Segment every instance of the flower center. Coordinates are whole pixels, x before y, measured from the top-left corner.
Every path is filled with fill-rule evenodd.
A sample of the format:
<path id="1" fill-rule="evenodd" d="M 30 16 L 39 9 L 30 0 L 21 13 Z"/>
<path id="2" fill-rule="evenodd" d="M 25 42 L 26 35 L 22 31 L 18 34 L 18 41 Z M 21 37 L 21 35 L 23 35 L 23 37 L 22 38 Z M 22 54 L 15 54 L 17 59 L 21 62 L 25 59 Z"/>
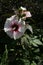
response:
<path id="1" fill-rule="evenodd" d="M 14 23 L 12 26 L 12 30 L 14 31 L 18 31 L 19 26 L 18 25 Z"/>

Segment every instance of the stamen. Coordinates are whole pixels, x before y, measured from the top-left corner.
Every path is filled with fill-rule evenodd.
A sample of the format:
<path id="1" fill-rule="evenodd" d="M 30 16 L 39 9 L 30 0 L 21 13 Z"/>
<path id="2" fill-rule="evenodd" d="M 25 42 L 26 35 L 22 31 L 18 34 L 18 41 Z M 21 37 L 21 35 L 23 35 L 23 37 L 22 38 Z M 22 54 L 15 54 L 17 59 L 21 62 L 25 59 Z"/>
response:
<path id="1" fill-rule="evenodd" d="M 11 26 L 13 31 L 18 31 L 19 25 L 18 25 L 14 23 L 12 26 Z"/>

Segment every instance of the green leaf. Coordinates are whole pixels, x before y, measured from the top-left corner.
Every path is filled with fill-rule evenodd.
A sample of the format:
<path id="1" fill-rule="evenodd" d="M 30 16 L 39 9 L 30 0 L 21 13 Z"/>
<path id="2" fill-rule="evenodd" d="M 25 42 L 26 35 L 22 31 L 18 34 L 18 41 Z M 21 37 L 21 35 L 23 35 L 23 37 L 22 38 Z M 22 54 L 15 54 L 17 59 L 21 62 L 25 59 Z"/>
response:
<path id="1" fill-rule="evenodd" d="M 23 60 L 25 65 L 30 65 L 30 61 L 26 59 L 21 59 Z"/>
<path id="2" fill-rule="evenodd" d="M 0 65 L 8 65 L 8 54 L 7 45 L 5 45 L 5 49 L 2 59 L 1 57 L 1 61 Z"/>
<path id="3" fill-rule="evenodd" d="M 36 46 L 34 47 L 38 47 L 38 45 L 37 44 L 32 41 L 34 40 L 29 40 L 31 45 Z"/>
<path id="4" fill-rule="evenodd" d="M 43 37 L 42 40 L 43 42 Z"/>
<path id="5" fill-rule="evenodd" d="M 35 44 L 42 45 L 42 42 L 38 39 L 34 39 L 33 41 Z"/>
<path id="6" fill-rule="evenodd" d="M 38 45 L 42 45 L 42 42 L 38 39 L 30 39 L 29 41 L 31 42 L 29 43 L 36 47 L 38 47 Z"/>
<path id="7" fill-rule="evenodd" d="M 28 23 L 26 26 L 28 30 L 29 29 L 32 34 L 33 34 L 33 32 L 32 25 L 31 27 Z"/>
<path id="8" fill-rule="evenodd" d="M 39 48 L 35 50 L 33 51 L 35 52 L 39 52 L 40 51 Z"/>
<path id="9" fill-rule="evenodd" d="M 37 65 L 34 61 L 30 64 L 33 65 Z"/>
<path id="10" fill-rule="evenodd" d="M 25 37 L 24 36 L 21 40 L 21 44 L 23 49 L 25 49 L 25 46 L 23 45 L 29 46 L 30 45 L 28 39 Z"/>

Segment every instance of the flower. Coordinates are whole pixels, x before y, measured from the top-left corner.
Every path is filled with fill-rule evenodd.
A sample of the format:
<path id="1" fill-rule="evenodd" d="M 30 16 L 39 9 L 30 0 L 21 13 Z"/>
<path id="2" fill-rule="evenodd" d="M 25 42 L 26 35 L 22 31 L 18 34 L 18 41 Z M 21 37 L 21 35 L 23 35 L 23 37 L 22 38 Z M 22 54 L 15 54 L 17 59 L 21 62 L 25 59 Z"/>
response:
<path id="1" fill-rule="evenodd" d="M 21 14 L 24 15 L 24 14 L 26 15 L 22 18 L 25 19 L 32 16 L 29 10 L 28 12 L 27 9 L 21 6 L 20 9 L 22 10 Z"/>
<path id="2" fill-rule="evenodd" d="M 4 30 L 7 34 L 8 36 L 15 39 L 15 40 L 19 38 L 25 34 L 23 33 L 27 30 L 25 29 L 29 29 L 32 33 L 32 27 L 29 25 L 25 24 L 25 20 L 24 22 L 20 17 L 19 21 L 18 18 L 16 15 L 14 15 L 9 18 L 7 18 L 7 19 L 4 26 Z"/>
<path id="3" fill-rule="evenodd" d="M 25 21 L 21 21 L 21 20 L 20 18 L 18 22 L 18 17 L 15 15 L 14 15 L 9 18 L 7 18 L 7 19 L 4 26 L 4 30 L 7 34 L 8 36 L 9 34 L 9 37 L 16 39 L 20 38 L 24 33 L 26 29 L 25 26 Z"/>
<path id="4" fill-rule="evenodd" d="M 32 16 L 30 12 L 31 11 L 25 11 L 21 13 L 26 15 L 24 17 L 24 18 L 31 17 Z"/>

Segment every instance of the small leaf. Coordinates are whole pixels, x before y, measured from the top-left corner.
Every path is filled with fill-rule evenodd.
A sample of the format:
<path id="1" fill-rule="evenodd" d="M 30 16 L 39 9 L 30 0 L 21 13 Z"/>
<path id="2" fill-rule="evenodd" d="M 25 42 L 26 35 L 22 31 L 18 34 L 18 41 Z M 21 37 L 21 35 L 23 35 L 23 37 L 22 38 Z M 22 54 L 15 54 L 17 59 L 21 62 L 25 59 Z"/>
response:
<path id="1" fill-rule="evenodd" d="M 43 37 L 42 40 L 43 42 Z"/>
<path id="2" fill-rule="evenodd" d="M 34 36 L 34 39 L 38 38 L 36 37 L 38 36 Z"/>
<path id="3" fill-rule="evenodd" d="M 8 54 L 7 45 L 5 45 L 5 50 L 3 56 L 2 56 L 0 65 L 8 65 L 8 61 L 7 63 L 8 59 Z"/>
<path id="4" fill-rule="evenodd" d="M 29 40 L 31 45 L 36 46 L 34 47 L 38 47 L 39 46 L 32 41 L 34 40 Z"/>
<path id="5" fill-rule="evenodd" d="M 42 45 L 42 42 L 38 39 L 36 39 L 32 41 L 35 42 L 33 43 L 40 45 Z"/>
<path id="6" fill-rule="evenodd" d="M 25 65 L 30 65 L 30 61 L 26 59 L 21 59 L 23 60 Z"/>
<path id="7" fill-rule="evenodd" d="M 33 46 L 38 47 L 38 45 L 42 45 L 42 42 L 38 39 L 33 39 L 29 40 L 30 42 L 30 44 L 35 45 Z"/>
<path id="8" fill-rule="evenodd" d="M 33 32 L 32 25 L 31 27 L 28 23 L 26 26 L 28 30 L 29 29 L 32 34 L 33 34 Z"/>
<path id="9" fill-rule="evenodd" d="M 10 51 L 14 51 L 14 49 L 10 49 Z"/>
<path id="10" fill-rule="evenodd" d="M 34 61 L 30 64 L 32 65 L 36 65 L 36 63 Z"/>
<path id="11" fill-rule="evenodd" d="M 39 52 L 40 51 L 39 48 L 35 50 L 33 51 L 35 52 Z"/>

